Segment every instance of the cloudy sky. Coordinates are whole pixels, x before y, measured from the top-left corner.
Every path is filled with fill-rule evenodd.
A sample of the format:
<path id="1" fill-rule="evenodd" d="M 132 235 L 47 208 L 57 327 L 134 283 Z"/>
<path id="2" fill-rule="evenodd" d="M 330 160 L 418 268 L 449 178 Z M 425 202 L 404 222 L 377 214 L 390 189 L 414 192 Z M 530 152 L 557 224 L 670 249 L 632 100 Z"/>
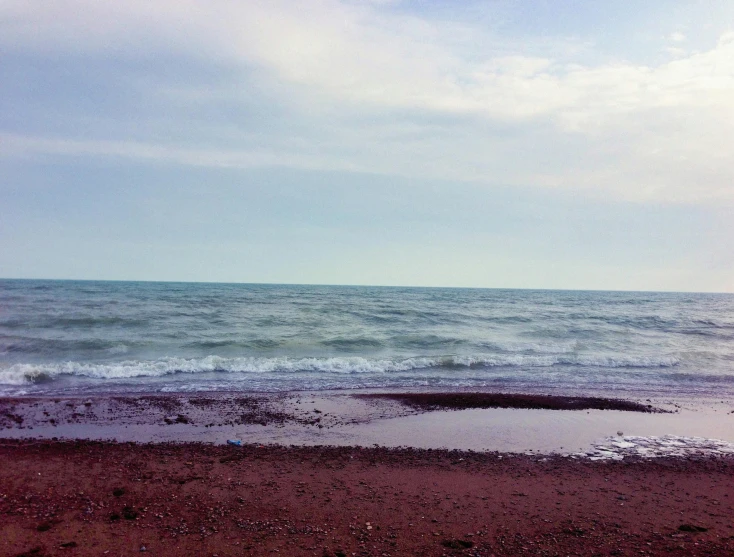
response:
<path id="1" fill-rule="evenodd" d="M 734 291 L 734 3 L 729 0 L 509 0 L 440 2 L 431 0 L 300 0 L 296 1 L 140 0 L 0 0 L 0 276 L 6 277 L 655 290 Z"/>

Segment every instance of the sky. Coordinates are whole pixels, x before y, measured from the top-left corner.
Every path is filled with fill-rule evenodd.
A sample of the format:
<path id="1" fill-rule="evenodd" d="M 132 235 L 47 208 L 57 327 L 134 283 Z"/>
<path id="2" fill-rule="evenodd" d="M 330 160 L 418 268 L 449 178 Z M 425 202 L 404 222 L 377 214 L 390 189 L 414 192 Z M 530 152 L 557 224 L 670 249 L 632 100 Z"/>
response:
<path id="1" fill-rule="evenodd" d="M 119 3 L 94 0 L 0 1 L 0 277 L 627 290 L 734 291 L 734 2 L 727 0 L 508 0 L 447 2 L 411 0 L 128 0 Z"/>

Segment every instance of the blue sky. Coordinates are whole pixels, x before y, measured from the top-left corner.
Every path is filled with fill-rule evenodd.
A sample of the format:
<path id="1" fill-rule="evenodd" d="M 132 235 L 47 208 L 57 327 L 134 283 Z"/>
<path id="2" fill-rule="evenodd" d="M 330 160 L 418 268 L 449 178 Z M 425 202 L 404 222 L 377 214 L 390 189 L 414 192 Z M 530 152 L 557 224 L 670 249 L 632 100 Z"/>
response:
<path id="1" fill-rule="evenodd" d="M 15 277 L 550 288 L 734 291 L 734 4 L 725 0 L 631 2 L 511 0 L 485 2 L 371 1 L 126 1 L 59 0 L 46 3 L 5 0 L 0 5 L 0 277 Z"/>

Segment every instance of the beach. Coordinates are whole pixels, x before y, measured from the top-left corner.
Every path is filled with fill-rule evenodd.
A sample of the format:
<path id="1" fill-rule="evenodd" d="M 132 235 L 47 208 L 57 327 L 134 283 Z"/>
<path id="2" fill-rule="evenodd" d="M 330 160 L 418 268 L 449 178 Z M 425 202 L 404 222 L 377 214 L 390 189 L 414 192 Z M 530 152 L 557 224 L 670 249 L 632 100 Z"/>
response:
<path id="1" fill-rule="evenodd" d="M 603 399 L 480 393 L 294 393 L 272 396 L 225 393 L 98 397 L 8 398 L 0 400 L 0 516 L 0 555 L 127 555 L 143 552 L 159 555 L 427 555 L 734 555 L 734 483 L 734 443 L 711 444 L 710 439 L 627 435 L 623 432 L 584 446 L 559 448 L 568 438 L 553 420 L 569 420 L 579 445 L 599 424 L 661 422 L 666 432 L 702 413 L 730 428 L 734 415 L 723 412 L 727 405 L 691 408 L 670 404 Z M 492 432 L 492 423 L 517 423 L 514 445 L 495 444 L 507 450 L 469 450 L 478 431 Z M 645 449 L 639 440 L 668 439 Z M 397 443 L 412 433 L 415 443 Z M 546 424 L 533 435 L 531 424 Z M 479 444 L 491 444 L 491 434 Z"/>
<path id="2" fill-rule="evenodd" d="M 358 556 L 435 555 L 734 555 L 734 490 L 732 461 L 718 458 L 605 461 L 454 451 L 342 447 L 216 446 L 200 444 L 144 444 L 76 441 L 3 441 L 0 445 L 0 555 L 130 555 L 142 552 L 154 555 L 275 555 Z"/>

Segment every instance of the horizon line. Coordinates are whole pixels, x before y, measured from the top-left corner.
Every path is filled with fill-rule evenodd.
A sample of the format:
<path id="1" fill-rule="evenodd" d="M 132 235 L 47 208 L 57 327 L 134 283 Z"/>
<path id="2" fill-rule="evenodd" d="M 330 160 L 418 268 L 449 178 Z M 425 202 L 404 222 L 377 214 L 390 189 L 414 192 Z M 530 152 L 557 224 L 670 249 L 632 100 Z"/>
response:
<path id="1" fill-rule="evenodd" d="M 199 280 L 167 280 L 145 279 L 106 279 L 50 278 L 8 277 L 0 277 L 0 281 L 44 281 L 67 282 L 108 282 L 131 283 L 174 284 L 228 285 L 273 286 L 281 286 L 342 287 L 379 288 L 428 289 L 505 290 L 564 292 L 654 293 L 665 294 L 703 294 L 732 295 L 734 292 L 718 291 L 653 290 L 582 288 L 514 287 L 464 286 L 434 286 L 382 284 L 353 284 L 319 283 L 260 282 L 213 281 Z"/>

